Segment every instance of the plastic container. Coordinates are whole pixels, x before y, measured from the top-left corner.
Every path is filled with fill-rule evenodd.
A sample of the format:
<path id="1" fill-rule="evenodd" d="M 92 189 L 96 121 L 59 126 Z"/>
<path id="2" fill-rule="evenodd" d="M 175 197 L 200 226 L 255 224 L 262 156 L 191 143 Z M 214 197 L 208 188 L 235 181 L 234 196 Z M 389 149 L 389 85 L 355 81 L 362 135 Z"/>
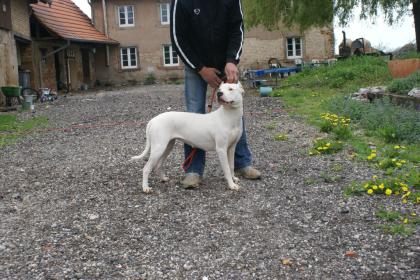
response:
<path id="1" fill-rule="evenodd" d="M 271 88 L 273 87 L 261 87 L 259 88 L 260 96 L 264 97 L 269 96 L 273 89 Z"/>
<path id="2" fill-rule="evenodd" d="M 1 87 L 1 89 L 3 93 L 6 97 L 19 97 L 21 94 L 21 89 L 23 88 L 19 87 L 8 86 L 4 87 Z"/>
<path id="3" fill-rule="evenodd" d="M 34 110 L 33 97 L 33 95 L 25 95 L 23 105 L 22 103 L 22 108 L 25 110 Z"/>

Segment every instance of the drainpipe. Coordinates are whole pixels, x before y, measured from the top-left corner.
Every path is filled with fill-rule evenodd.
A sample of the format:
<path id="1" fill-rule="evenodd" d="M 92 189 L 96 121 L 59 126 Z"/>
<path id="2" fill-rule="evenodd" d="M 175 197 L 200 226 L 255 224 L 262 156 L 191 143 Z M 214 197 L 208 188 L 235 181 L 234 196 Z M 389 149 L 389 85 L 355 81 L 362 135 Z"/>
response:
<path id="1" fill-rule="evenodd" d="M 103 20 L 104 18 L 104 31 L 105 35 L 109 38 L 108 30 L 107 17 L 107 13 L 106 0 L 102 0 Z M 110 64 L 110 60 L 109 47 L 110 46 L 106 45 L 106 65 L 108 68 Z"/>
<path id="2" fill-rule="evenodd" d="M 43 88 L 43 79 L 42 74 L 43 70 L 42 65 L 42 60 L 43 60 L 50 56 L 63 50 L 68 48 L 70 45 L 70 40 L 67 40 L 66 45 L 63 46 L 58 49 L 55 50 L 51 52 L 46 54 L 45 56 L 41 56 L 41 60 L 39 64 L 39 73 L 40 87 Z"/>

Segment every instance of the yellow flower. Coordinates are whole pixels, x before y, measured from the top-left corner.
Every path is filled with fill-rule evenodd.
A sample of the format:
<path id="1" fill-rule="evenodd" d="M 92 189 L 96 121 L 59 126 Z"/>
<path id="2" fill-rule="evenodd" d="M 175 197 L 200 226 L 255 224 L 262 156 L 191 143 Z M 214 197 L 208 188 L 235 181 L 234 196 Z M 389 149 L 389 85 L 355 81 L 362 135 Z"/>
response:
<path id="1" fill-rule="evenodd" d="M 403 185 L 402 189 L 405 193 L 406 192 L 409 190 L 408 187 L 404 186 Z"/>
<path id="2" fill-rule="evenodd" d="M 377 175 L 373 175 L 372 178 L 373 179 L 375 180 L 379 177 Z"/>
<path id="3" fill-rule="evenodd" d="M 412 216 L 414 217 L 418 215 L 414 212 L 412 212 L 411 215 Z"/>
<path id="4" fill-rule="evenodd" d="M 389 196 L 392 194 L 392 190 L 388 188 L 389 189 L 386 189 L 385 193 L 388 197 Z"/>
<path id="5" fill-rule="evenodd" d="M 394 148 L 395 149 L 399 149 L 402 148 L 398 145 L 395 145 Z"/>
<path id="6" fill-rule="evenodd" d="M 366 190 L 369 186 L 369 183 L 367 183 L 363 186 Z"/>
<path id="7" fill-rule="evenodd" d="M 397 162 L 396 165 L 397 167 L 401 167 L 403 165 L 399 162 Z"/>
<path id="8" fill-rule="evenodd" d="M 405 218 L 403 221 L 404 224 L 408 224 L 408 218 Z"/>
<path id="9" fill-rule="evenodd" d="M 384 188 L 384 184 L 382 182 L 379 186 L 379 189 L 383 190 Z"/>
<path id="10" fill-rule="evenodd" d="M 407 204 L 407 199 L 403 199 L 402 202 L 403 204 Z"/>
<path id="11" fill-rule="evenodd" d="M 328 147 L 331 146 L 331 143 L 327 142 L 329 143 L 326 143 L 327 148 Z"/>
<path id="12" fill-rule="evenodd" d="M 373 185 L 372 188 L 373 190 L 377 190 L 378 188 L 378 186 L 377 185 Z"/>
<path id="13" fill-rule="evenodd" d="M 369 195 L 373 194 L 374 191 L 372 189 L 368 189 L 367 192 Z"/>

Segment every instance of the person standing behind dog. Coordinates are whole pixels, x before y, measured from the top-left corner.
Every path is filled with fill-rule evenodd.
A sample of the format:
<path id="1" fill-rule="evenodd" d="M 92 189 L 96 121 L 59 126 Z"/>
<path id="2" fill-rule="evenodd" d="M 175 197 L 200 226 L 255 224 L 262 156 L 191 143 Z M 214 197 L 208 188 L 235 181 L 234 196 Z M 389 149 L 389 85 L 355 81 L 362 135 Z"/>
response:
<path id="1" fill-rule="evenodd" d="M 217 88 L 222 81 L 221 76 L 224 71 L 228 83 L 237 83 L 239 79 L 239 72 L 237 67 L 242 51 L 244 37 L 243 18 L 242 9 L 240 0 L 171 0 L 171 18 L 170 22 L 172 46 L 175 48 L 185 65 L 185 98 L 187 111 L 205 114 L 206 94 L 208 85 L 213 88 Z M 257 179 L 261 177 L 261 172 L 252 167 L 252 157 L 247 143 L 245 125 L 243 133 L 236 147 L 235 154 L 235 172 L 247 179 Z M 198 186 L 204 171 L 205 161 L 205 151 L 198 150 L 186 172 L 186 176 L 182 182 L 185 188 Z M 188 145 L 184 145 L 185 158 L 190 154 L 192 148 Z"/>

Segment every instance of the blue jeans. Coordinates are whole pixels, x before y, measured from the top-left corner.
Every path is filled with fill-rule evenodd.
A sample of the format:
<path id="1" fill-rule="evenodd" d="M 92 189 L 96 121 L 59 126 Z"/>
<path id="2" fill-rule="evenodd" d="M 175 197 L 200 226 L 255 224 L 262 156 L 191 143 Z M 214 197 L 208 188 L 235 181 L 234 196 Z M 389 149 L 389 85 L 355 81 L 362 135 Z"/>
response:
<path id="1" fill-rule="evenodd" d="M 202 114 L 206 113 L 206 103 L 207 83 L 202 79 L 200 75 L 190 68 L 186 66 L 185 69 L 185 95 L 186 107 L 188 112 L 200 113 Z M 252 163 L 252 156 L 247 143 L 244 120 L 243 123 L 243 133 L 236 147 L 234 161 L 235 170 L 250 166 Z M 186 173 L 196 173 L 203 175 L 205 163 L 205 151 L 198 149 L 191 164 L 186 171 Z M 190 155 L 192 149 L 189 145 L 185 144 L 184 147 L 185 159 Z"/>

